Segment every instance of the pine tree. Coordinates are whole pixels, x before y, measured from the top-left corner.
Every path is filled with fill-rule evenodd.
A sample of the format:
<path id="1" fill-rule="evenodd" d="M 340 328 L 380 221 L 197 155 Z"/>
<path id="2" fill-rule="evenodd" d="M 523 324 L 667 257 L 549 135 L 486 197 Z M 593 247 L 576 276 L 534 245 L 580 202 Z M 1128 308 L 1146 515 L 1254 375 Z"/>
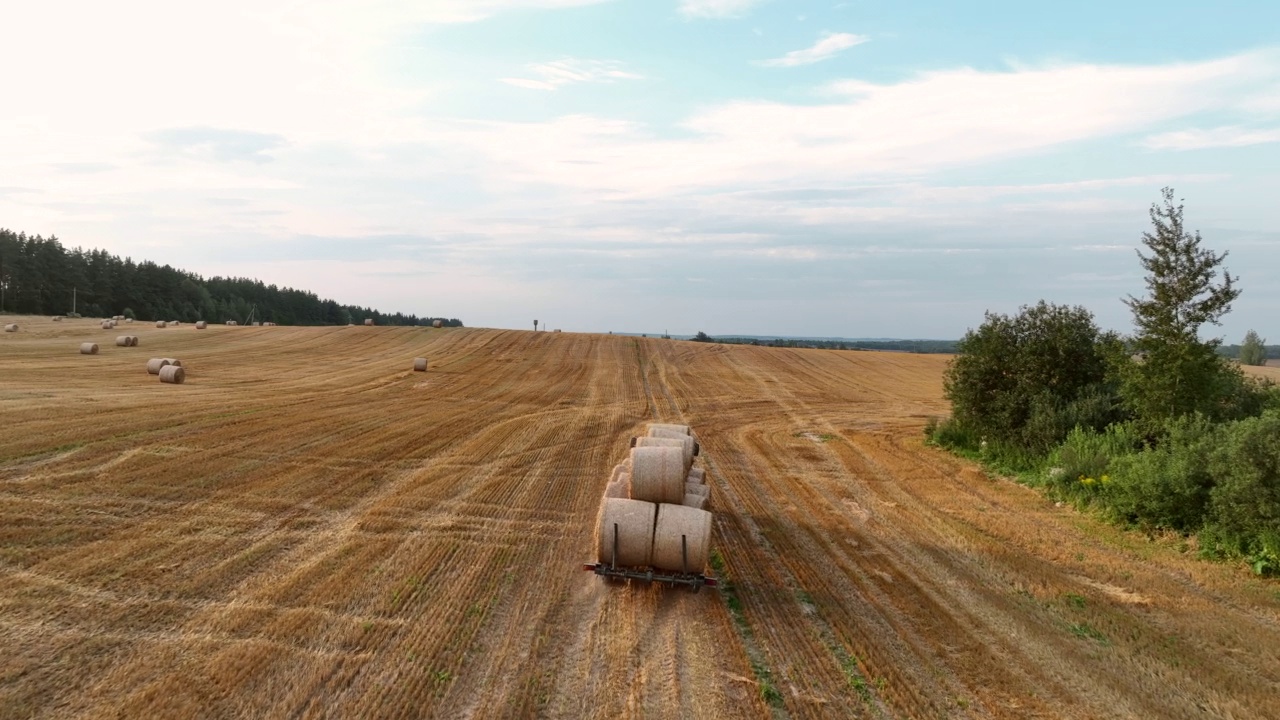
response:
<path id="1" fill-rule="evenodd" d="M 1147 297 L 1141 299 L 1131 296 L 1125 301 L 1133 313 L 1136 331 L 1132 344 L 1140 359 L 1129 367 L 1121 389 L 1128 407 L 1138 418 L 1155 423 L 1197 411 L 1216 417 L 1226 394 L 1240 382 L 1216 352 L 1220 339 L 1200 340 L 1199 329 L 1208 322 L 1216 325 L 1242 291 L 1235 285 L 1236 279 L 1224 270 L 1221 282 L 1215 282 L 1218 270 L 1228 253 L 1217 254 L 1201 246 L 1202 236 L 1184 231 L 1182 204 L 1174 205 L 1174 190 L 1163 188 L 1163 207 L 1154 203 L 1149 211 L 1154 228 L 1141 237 L 1150 254 L 1137 253 L 1146 272 Z"/>

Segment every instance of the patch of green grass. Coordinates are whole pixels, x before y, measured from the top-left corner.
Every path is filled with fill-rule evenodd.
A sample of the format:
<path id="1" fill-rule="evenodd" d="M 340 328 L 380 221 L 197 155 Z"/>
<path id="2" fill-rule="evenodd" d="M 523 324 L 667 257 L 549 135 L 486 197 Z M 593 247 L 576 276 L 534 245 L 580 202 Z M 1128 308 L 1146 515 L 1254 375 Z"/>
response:
<path id="1" fill-rule="evenodd" d="M 758 686 L 761 697 L 766 703 L 772 707 L 779 708 L 783 706 L 781 694 L 772 682 L 772 672 L 760 662 L 752 660 L 752 669 L 758 681 Z"/>
<path id="2" fill-rule="evenodd" d="M 1091 639 L 1103 645 L 1110 645 L 1108 638 L 1099 631 L 1085 623 L 1079 623 L 1070 625 L 1070 631 L 1078 637 Z"/>
<path id="3" fill-rule="evenodd" d="M 1078 609 L 1084 609 L 1086 606 L 1086 599 L 1080 595 L 1072 593 L 1068 593 L 1064 597 L 1068 604 Z"/>

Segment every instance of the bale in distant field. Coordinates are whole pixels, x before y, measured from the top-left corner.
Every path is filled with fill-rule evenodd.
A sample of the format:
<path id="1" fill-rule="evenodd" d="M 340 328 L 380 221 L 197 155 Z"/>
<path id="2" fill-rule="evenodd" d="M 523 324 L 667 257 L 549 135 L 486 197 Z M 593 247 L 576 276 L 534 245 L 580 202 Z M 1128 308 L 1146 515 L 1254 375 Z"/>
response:
<path id="1" fill-rule="evenodd" d="M 629 498 L 629 483 L 617 480 L 607 483 L 603 498 Z"/>
<path id="2" fill-rule="evenodd" d="M 127 323 L 131 323 L 134 322 L 134 319 L 132 318 L 126 318 L 123 320 Z"/>
<path id="3" fill-rule="evenodd" d="M 238 321 L 233 320 L 229 320 L 225 322 L 227 326 L 236 326 L 238 325 Z"/>
<path id="4" fill-rule="evenodd" d="M 597 529 L 597 562 L 608 563 L 614 561 L 614 527 L 617 527 L 617 564 L 627 566 L 650 566 L 653 543 L 654 519 L 657 508 L 653 503 L 632 499 L 607 497 L 602 500 Z"/>
<path id="5" fill-rule="evenodd" d="M 710 493 L 710 489 L 709 486 L 699 483 L 693 483 L 686 481 L 685 486 L 685 495 L 694 494 L 709 497 Z"/>
<path id="6" fill-rule="evenodd" d="M 433 321 L 432 326 L 434 328 L 442 328 L 443 326 L 443 321 L 438 319 Z"/>
<path id="7" fill-rule="evenodd" d="M 129 336 L 130 340 L 130 347 L 137 347 L 139 343 L 139 336 Z"/>
<path id="8" fill-rule="evenodd" d="M 364 321 L 364 325 L 369 326 L 373 326 L 374 324 L 374 320 L 372 319 L 365 319 Z"/>
<path id="9" fill-rule="evenodd" d="M 181 366 L 170 364 L 160 369 L 159 378 L 162 383 L 181 384 L 185 381 L 185 371 Z"/>
<path id="10" fill-rule="evenodd" d="M 58 322 L 59 322 L 63 320 L 63 316 L 53 316 L 51 321 Z"/>
<path id="11" fill-rule="evenodd" d="M 167 327 L 167 323 L 164 321 L 157 321 L 155 325 L 155 327 L 159 328 L 163 328 Z"/>
<path id="12" fill-rule="evenodd" d="M 207 328 L 207 321 L 198 321 L 195 326 L 197 330 L 203 330 Z"/>
<path id="13" fill-rule="evenodd" d="M 100 324 L 101 329 L 110 329 L 114 328 L 114 322 L 109 320 L 103 320 Z"/>
<path id="14" fill-rule="evenodd" d="M 687 477 L 695 479 L 700 483 L 705 483 L 705 468 L 695 467 L 690 469 Z"/>
<path id="15" fill-rule="evenodd" d="M 151 358 L 146 365 L 148 374 L 158 375 L 163 368 L 171 364 L 170 359 L 164 358 Z"/>
<path id="16" fill-rule="evenodd" d="M 169 365 L 171 365 L 179 367 L 183 367 L 183 363 L 179 359 L 173 358 L 165 358 Z"/>
<path id="17" fill-rule="evenodd" d="M 687 475 L 688 471 L 692 466 L 695 444 L 692 438 L 687 435 L 680 438 L 670 438 L 638 437 L 634 439 L 634 447 L 676 447 L 681 449 L 684 468 L 682 475 Z"/>
<path id="18" fill-rule="evenodd" d="M 637 447 L 631 449 L 630 455 L 631 465 L 631 498 L 653 502 L 663 502 L 680 503 L 683 498 L 684 479 L 686 475 L 682 450 L 675 447 Z"/>
<path id="19" fill-rule="evenodd" d="M 413 367 L 414 371 L 425 372 L 428 366 L 428 363 L 426 358 L 419 357 L 414 359 Z"/>
<path id="20" fill-rule="evenodd" d="M 702 510 L 706 510 L 709 497 L 700 495 L 687 493 L 682 504 L 683 506 Z"/>
<path id="21" fill-rule="evenodd" d="M 707 511 L 678 504 L 664 504 L 658 506 L 651 563 L 655 568 L 676 572 L 700 572 L 704 569 L 709 555 L 712 517 Z M 687 551 L 687 564 L 682 549 L 682 536 L 685 541 L 683 546 Z"/>
<path id="22" fill-rule="evenodd" d="M 122 347 L 131 347 L 131 336 L 117 336 L 115 340 L 115 345 Z"/>
<path id="23" fill-rule="evenodd" d="M 93 355 L 98 354 L 99 346 L 95 343 L 82 343 L 80 346 L 80 354 Z"/>
<path id="24" fill-rule="evenodd" d="M 16 324 L 6 324 L 4 328 L 5 332 L 17 332 L 20 327 Z"/>
<path id="25" fill-rule="evenodd" d="M 690 427 L 687 425 L 664 423 L 649 423 L 648 426 L 649 435 L 653 437 L 660 437 L 661 435 L 654 434 L 653 430 L 666 430 L 675 431 L 684 435 L 691 435 Z"/>

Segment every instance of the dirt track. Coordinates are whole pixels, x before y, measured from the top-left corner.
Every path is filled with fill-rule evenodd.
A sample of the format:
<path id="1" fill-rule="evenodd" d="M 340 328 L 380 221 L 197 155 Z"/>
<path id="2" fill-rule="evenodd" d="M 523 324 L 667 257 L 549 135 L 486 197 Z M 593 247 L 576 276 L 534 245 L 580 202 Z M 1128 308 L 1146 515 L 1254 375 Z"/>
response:
<path id="1" fill-rule="evenodd" d="M 480 330 L 129 327 L 142 346 L 118 349 L 94 322 L 17 318 L 23 329 L 0 340 L 0 718 L 55 717 L 1000 717 L 1264 718 L 1280 714 L 1280 585 L 1252 579 L 1239 567 L 1196 562 L 1179 541 L 1123 534 L 920 444 L 925 418 L 942 414 L 942 357 L 721 346 L 612 336 Z M 599 494 L 632 435 L 653 419 L 691 423 L 703 442 L 717 517 L 713 543 L 734 584 L 730 594 L 605 585 L 579 566 L 590 557 Z M 178 356 L 189 369 L 187 385 L 162 387 L 142 366 L 152 356 Z M 82 339 L 102 344 L 98 357 L 75 354 Z M 413 356 L 430 357 L 428 374 L 410 372 Z"/>

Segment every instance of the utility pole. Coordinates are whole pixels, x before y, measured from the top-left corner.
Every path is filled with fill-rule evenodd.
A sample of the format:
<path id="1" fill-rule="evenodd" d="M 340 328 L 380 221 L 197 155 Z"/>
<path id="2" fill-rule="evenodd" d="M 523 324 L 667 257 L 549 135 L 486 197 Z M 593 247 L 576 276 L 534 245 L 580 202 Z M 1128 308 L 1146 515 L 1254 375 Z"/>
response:
<path id="1" fill-rule="evenodd" d="M 536 318 L 533 322 L 534 326 L 535 332 L 537 331 L 538 321 Z"/>
<path id="2" fill-rule="evenodd" d="M 73 287 L 73 307 L 72 314 L 75 315 L 76 313 L 76 288 Z"/>

